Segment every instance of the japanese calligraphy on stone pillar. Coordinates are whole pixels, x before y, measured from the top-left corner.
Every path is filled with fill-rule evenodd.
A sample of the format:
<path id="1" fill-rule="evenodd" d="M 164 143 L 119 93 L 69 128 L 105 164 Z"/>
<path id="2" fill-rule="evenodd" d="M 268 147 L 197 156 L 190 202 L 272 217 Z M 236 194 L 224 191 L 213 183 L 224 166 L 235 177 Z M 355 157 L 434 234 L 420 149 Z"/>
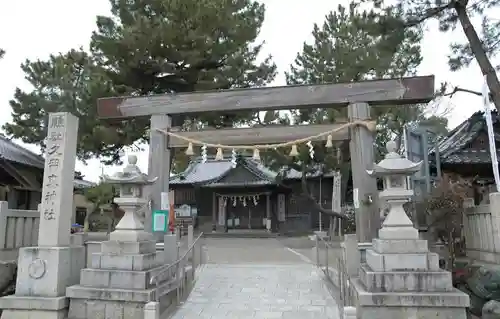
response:
<path id="1" fill-rule="evenodd" d="M 59 112 L 61 113 L 50 113 L 48 122 L 45 155 L 45 162 L 40 214 L 39 246 L 58 246 L 69 245 L 69 233 L 73 207 L 73 190 L 74 172 L 76 156 L 76 146 L 78 126 L 78 118 L 68 113 Z"/>
<path id="2" fill-rule="evenodd" d="M 58 187 L 60 184 L 60 177 L 61 173 L 60 169 L 62 153 L 62 143 L 64 138 L 65 116 L 61 113 L 57 114 L 51 114 L 49 120 L 48 134 L 46 144 L 46 157 L 45 174 L 48 174 L 47 179 L 44 181 L 42 197 L 42 217 L 46 220 L 55 220 L 56 218 L 54 210 L 55 208 L 55 202 L 58 198 Z"/>

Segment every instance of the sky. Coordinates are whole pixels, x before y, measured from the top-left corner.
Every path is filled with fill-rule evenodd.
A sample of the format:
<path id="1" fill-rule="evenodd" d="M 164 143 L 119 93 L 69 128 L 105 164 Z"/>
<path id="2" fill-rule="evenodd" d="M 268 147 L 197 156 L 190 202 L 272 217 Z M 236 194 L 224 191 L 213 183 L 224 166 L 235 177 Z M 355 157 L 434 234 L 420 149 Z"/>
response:
<path id="1" fill-rule="evenodd" d="M 27 59 L 46 59 L 49 55 L 67 51 L 72 48 L 87 47 L 91 33 L 95 28 L 95 19 L 97 15 L 109 15 L 110 9 L 108 0 L 15 0 L 17 1 L 0 1 L 0 47 L 7 51 L 5 58 L 0 61 L 0 126 L 11 120 L 9 101 L 12 97 L 16 87 L 29 90 L 30 86 L 24 79 L 24 75 L 19 66 Z M 303 42 L 311 40 L 311 32 L 314 23 L 322 24 L 327 13 L 346 1 L 318 0 L 261 0 L 266 6 L 266 14 L 265 21 L 258 40 L 265 40 L 265 45 L 262 53 L 263 57 L 271 53 L 280 73 L 272 85 L 285 85 L 284 73 L 302 48 Z M 448 44 L 453 41 L 464 41 L 465 37 L 461 29 L 448 33 L 439 33 L 436 24 L 431 22 L 428 26 L 422 45 L 423 61 L 419 69 L 418 75 L 436 75 L 436 84 L 448 81 L 451 85 L 481 92 L 483 78 L 479 69 L 475 62 L 468 68 L 457 72 L 450 72 L 447 64 Z M 459 124 L 476 111 L 482 108 L 481 97 L 459 92 L 451 98 L 442 99 L 439 104 L 440 109 L 451 109 L 448 115 L 450 128 Z M 76 169 L 82 172 L 86 180 L 97 181 L 102 172 L 112 174 L 121 168 L 114 166 L 103 167 L 98 160 L 91 160 L 85 165 L 77 161 Z M 148 157 L 147 145 L 144 151 L 135 153 L 138 157 L 138 166 L 147 173 Z M 16 142 L 39 154 L 39 147 Z"/>

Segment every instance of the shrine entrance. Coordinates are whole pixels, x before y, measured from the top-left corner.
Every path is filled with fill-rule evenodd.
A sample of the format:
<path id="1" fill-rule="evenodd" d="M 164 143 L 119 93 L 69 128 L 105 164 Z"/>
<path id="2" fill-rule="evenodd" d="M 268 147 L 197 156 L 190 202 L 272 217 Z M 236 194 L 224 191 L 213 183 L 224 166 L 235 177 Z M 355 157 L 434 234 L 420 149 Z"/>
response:
<path id="1" fill-rule="evenodd" d="M 225 206 L 225 211 L 226 221 L 228 229 L 266 229 L 266 206 L 265 204 L 266 194 L 256 194 L 254 195 L 235 195 L 221 196 Z"/>
<path id="2" fill-rule="evenodd" d="M 370 242 L 376 235 L 380 225 L 380 215 L 377 203 L 377 181 L 366 173 L 374 163 L 374 134 L 377 128 L 371 118 L 371 107 L 389 106 L 394 107 L 429 102 L 434 96 L 434 76 L 428 76 L 394 79 L 372 80 L 362 82 L 237 89 L 176 94 L 165 94 L 145 96 L 105 98 L 98 100 L 98 114 L 100 118 L 120 120 L 137 117 L 151 117 L 149 175 L 157 179 L 151 190 L 152 210 L 161 208 L 162 193 L 169 192 L 170 164 L 170 148 L 183 148 L 189 156 L 193 154 L 193 146 L 201 147 L 201 154 L 206 159 L 208 147 L 216 151 L 216 159 L 223 159 L 223 150 L 253 150 L 255 159 L 259 159 L 259 150 L 282 149 L 287 148 L 286 152 L 291 156 L 298 156 L 297 144 L 306 144 L 313 155 L 313 143 L 324 142 L 326 147 L 332 147 L 335 141 L 350 140 L 350 157 L 356 215 L 356 229 L 359 243 Z M 172 117 L 208 113 L 261 112 L 271 110 L 281 110 L 327 108 L 348 108 L 348 123 L 308 125 L 275 125 L 254 127 L 221 129 L 210 128 L 199 131 L 188 131 L 172 127 Z M 151 215 L 146 215 L 146 229 L 151 229 Z M 268 214 L 266 222 L 270 226 L 272 216 Z M 339 210 L 332 213 L 339 217 L 343 216 Z M 214 227 L 218 219 L 214 218 Z M 158 234 L 158 238 L 162 238 L 163 234 Z"/>
<path id="3" fill-rule="evenodd" d="M 261 190 L 257 189 L 232 189 L 218 190 L 215 194 L 218 207 L 214 214 L 217 220 L 213 224 L 212 231 L 227 231 L 232 229 L 247 230 L 260 230 L 277 231 L 279 228 L 277 215 L 279 214 L 276 201 L 278 197 L 275 189 L 264 189 Z"/>

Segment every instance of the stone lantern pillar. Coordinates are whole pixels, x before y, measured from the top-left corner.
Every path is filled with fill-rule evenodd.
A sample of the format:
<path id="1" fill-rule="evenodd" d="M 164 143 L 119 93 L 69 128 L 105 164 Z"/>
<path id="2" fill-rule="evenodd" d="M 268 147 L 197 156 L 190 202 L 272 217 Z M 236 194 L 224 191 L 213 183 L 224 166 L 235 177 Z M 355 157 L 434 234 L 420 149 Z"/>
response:
<path id="1" fill-rule="evenodd" d="M 469 297 L 452 286 L 451 273 L 439 268 L 439 255 L 429 252 L 427 240 L 419 239 L 418 232 L 404 210 L 403 205 L 408 202 L 413 194 L 407 184 L 407 177 L 417 172 L 423 163 L 414 163 L 396 153 L 396 144 L 392 141 L 386 145 L 388 153 L 380 163 L 374 165 L 373 170 L 367 172 L 370 176 L 383 178 L 384 189 L 379 194 L 381 202 L 386 202 L 389 206 L 389 212 L 378 233 L 379 237 L 372 240 L 373 248 L 366 250 L 366 263 L 360 265 L 359 277 L 352 279 L 352 287 L 355 291 L 357 310 L 357 318 L 361 319 L 378 318 L 449 318 L 466 319 L 466 309 L 469 305 Z"/>
<path id="2" fill-rule="evenodd" d="M 124 168 L 123 172 L 119 172 L 111 177 L 104 175 L 104 181 L 108 183 L 118 185 L 120 193 L 120 197 L 114 199 L 114 202 L 120 206 L 124 210 L 125 214 L 116 226 L 114 231 L 110 234 L 110 241 L 133 242 L 154 240 L 153 234 L 145 231 L 142 219 L 137 212 L 143 207 L 148 204 L 148 200 L 143 197 L 143 191 L 146 185 L 150 185 L 155 182 L 157 178 L 150 180 L 146 174 L 143 174 L 137 166 L 137 157 L 131 154 L 128 158 L 128 165 Z"/>
<path id="3" fill-rule="evenodd" d="M 419 172 L 423 162 L 414 163 L 396 153 L 396 143 L 391 141 L 386 144 L 388 152 L 383 160 L 379 163 L 374 165 L 373 170 L 368 171 L 369 176 L 380 177 L 383 179 L 383 191 L 379 193 L 379 198 L 390 206 L 389 212 L 385 219 L 379 232 L 379 239 L 419 239 L 418 231 L 413 227 L 413 223 L 407 215 L 403 207 L 410 200 L 413 195 L 413 191 L 409 189 L 409 185 L 407 185 L 407 177 Z"/>
<path id="4" fill-rule="evenodd" d="M 146 303 L 157 300 L 170 290 L 169 276 L 153 284 L 150 283 L 150 278 L 166 269 L 169 265 L 165 263 L 164 254 L 156 252 L 156 242 L 152 234 L 145 231 L 143 223 L 137 211 L 149 202 L 142 195 L 143 187 L 155 181 L 151 180 L 136 167 L 137 160 L 136 156 L 129 156 L 128 163 L 124 170 L 110 177 L 106 176 L 105 181 L 119 185 L 121 197 L 115 198 L 115 202 L 126 212 L 112 233 L 109 240 L 101 243 L 101 251 L 92 254 L 89 266 L 81 271 L 79 285 L 70 286 L 66 290 L 66 296 L 70 299 L 68 318 L 78 319 L 95 318 L 123 319 L 125 317 L 143 319 Z"/>

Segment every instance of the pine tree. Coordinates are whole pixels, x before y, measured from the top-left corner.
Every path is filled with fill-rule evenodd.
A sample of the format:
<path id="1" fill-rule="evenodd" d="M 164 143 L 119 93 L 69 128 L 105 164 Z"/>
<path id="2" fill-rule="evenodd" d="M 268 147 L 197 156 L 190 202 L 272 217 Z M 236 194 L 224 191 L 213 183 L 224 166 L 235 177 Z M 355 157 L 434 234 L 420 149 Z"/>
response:
<path id="1" fill-rule="evenodd" d="M 409 29 L 402 33 L 387 33 L 380 29 L 379 24 L 381 20 L 397 23 L 402 17 L 402 12 L 393 7 L 382 10 L 373 9 L 369 10 L 360 10 L 357 4 L 352 3 L 347 7 L 339 6 L 336 12 L 331 12 L 327 15 L 322 27 L 315 25 L 312 33 L 314 40 L 313 44 L 304 43 L 302 52 L 298 54 L 286 75 L 288 84 L 313 84 L 329 82 L 333 83 L 358 81 L 374 78 L 395 78 L 405 76 L 413 76 L 422 60 L 420 44 L 422 33 L 419 29 Z M 426 118 L 429 112 L 423 105 L 409 105 L 389 108 L 372 108 L 372 114 L 378 120 L 377 145 L 378 157 L 385 153 L 385 145 L 388 140 L 395 139 L 400 143 L 400 138 L 403 134 L 403 127 L 410 122 L 426 122 L 432 124 L 440 132 L 446 131 L 446 118 L 440 117 L 435 114 L 430 118 Z M 338 110 L 331 109 L 293 110 L 294 121 L 300 123 L 334 123 L 337 118 L 347 118 L 347 109 Z"/>
<path id="2" fill-rule="evenodd" d="M 112 0 L 112 17 L 97 17 L 98 30 L 92 36 L 91 49 L 99 64 L 105 69 L 112 80 L 124 93 L 141 95 L 221 89 L 255 87 L 262 86 L 273 81 L 276 71 L 276 67 L 268 56 L 262 63 L 256 63 L 257 56 L 260 52 L 263 44 L 255 42 L 264 19 L 264 6 L 253 0 L 138 0 L 132 1 Z M 241 121 L 246 122 L 252 115 L 247 113 L 240 115 L 229 114 L 203 117 L 195 120 L 215 126 L 231 126 Z M 176 118 L 175 126 L 182 125 L 186 117 Z"/>
<path id="3" fill-rule="evenodd" d="M 389 33 L 403 33 L 410 29 L 419 29 L 425 26 L 426 22 L 435 18 L 439 23 L 439 31 L 448 32 L 460 27 L 463 31 L 466 39 L 465 43 L 452 43 L 450 47 L 449 62 L 450 70 L 456 71 L 470 65 L 473 60 L 477 62 L 483 75 L 486 76 L 491 98 L 497 109 L 500 109 L 500 83 L 494 65 L 491 60 L 496 57 L 500 49 L 500 21 L 495 15 L 500 5 L 500 0 L 437 0 L 425 1 L 400 0 L 389 2 L 385 5 L 400 8 L 404 13 L 402 21 L 394 22 L 381 19 L 379 23 L 379 27 Z M 384 0 L 361 0 L 364 1 L 373 1 L 379 8 L 384 5 Z M 471 20 L 475 18 L 482 21 L 478 31 Z M 461 91 L 468 92 L 467 88 Z M 496 66 L 497 71 L 500 66 Z"/>
<path id="4" fill-rule="evenodd" d="M 40 145 L 43 151 L 45 145 L 44 140 L 46 136 L 48 116 L 48 112 L 67 111 L 79 117 L 78 157 L 84 161 L 96 155 L 106 158 L 109 163 L 120 161 L 120 152 L 125 146 L 130 145 L 142 137 L 141 129 L 144 121 L 118 124 L 111 129 L 107 124 L 97 119 L 96 100 L 100 97 L 111 96 L 117 94 L 109 80 L 95 64 L 90 56 L 82 50 L 72 50 L 64 54 L 51 55 L 48 60 L 26 61 L 21 66 L 26 78 L 32 86 L 32 91 L 26 92 L 17 88 L 14 95 L 14 99 L 10 101 L 12 112 L 12 122 L 4 125 L 4 129 L 7 135 L 21 139 L 24 143 Z"/>
<path id="5" fill-rule="evenodd" d="M 356 4 L 352 3 L 347 7 L 339 6 L 337 10 L 326 15 L 325 21 L 322 26 L 314 25 L 312 34 L 314 41 L 310 44 L 304 43 L 302 52 L 298 53 L 286 76 L 287 84 L 317 84 L 329 82 L 333 83 L 358 81 L 375 78 L 389 78 L 414 75 L 418 66 L 421 62 L 420 45 L 422 34 L 419 30 L 408 30 L 404 33 L 387 34 L 378 28 L 378 21 L 383 18 L 389 21 L 399 21 L 402 13 L 392 8 L 384 10 L 360 10 Z M 339 168 L 347 177 L 349 168 L 348 151 L 346 143 L 336 145 L 339 151 L 332 151 L 326 148 L 324 143 L 314 143 L 314 157 L 310 158 L 308 147 L 303 144 L 299 149 L 299 156 L 295 158 L 274 151 L 267 154 L 266 161 L 275 167 L 288 167 L 302 172 L 303 177 L 319 170 L 326 172 Z M 423 106 L 417 105 L 373 109 L 371 114 L 377 117 L 380 130 L 377 134 L 377 144 L 382 146 L 390 139 L 401 136 L 403 125 L 410 121 L 423 119 Z M 296 123 L 333 123 L 340 118 L 347 118 L 346 109 L 338 110 L 328 109 L 292 110 L 292 120 Z M 332 216 L 339 215 L 317 203 L 307 187 L 306 179 L 302 178 L 303 194 L 319 212 Z M 445 119 L 440 119 L 445 125 Z"/>
<path id="6" fill-rule="evenodd" d="M 26 61 L 21 67 L 34 89 L 26 92 L 18 88 L 11 103 L 13 120 L 4 126 L 6 133 L 25 142 L 44 146 L 47 112 L 68 111 L 80 117 L 78 156 L 83 160 L 99 156 L 106 164 L 119 163 L 122 148 L 148 139 L 147 131 L 149 119 L 135 119 L 111 125 L 97 119 L 96 102 L 97 98 L 121 95 L 143 95 L 194 91 L 199 90 L 262 86 L 272 81 L 276 73 L 276 67 L 268 56 L 262 63 L 255 62 L 263 44 L 255 42 L 264 18 L 264 6 L 252 0 L 135 0 L 110 0 L 112 8 L 110 17 L 97 16 L 97 31 L 92 35 L 89 54 L 81 50 L 73 50 L 64 54 L 51 56 L 48 60 Z M 251 112 L 244 114 L 209 115 L 189 120 L 206 125 L 219 126 L 230 126 L 251 120 L 254 116 Z M 174 125 L 182 125 L 187 118 L 177 117 Z"/>

